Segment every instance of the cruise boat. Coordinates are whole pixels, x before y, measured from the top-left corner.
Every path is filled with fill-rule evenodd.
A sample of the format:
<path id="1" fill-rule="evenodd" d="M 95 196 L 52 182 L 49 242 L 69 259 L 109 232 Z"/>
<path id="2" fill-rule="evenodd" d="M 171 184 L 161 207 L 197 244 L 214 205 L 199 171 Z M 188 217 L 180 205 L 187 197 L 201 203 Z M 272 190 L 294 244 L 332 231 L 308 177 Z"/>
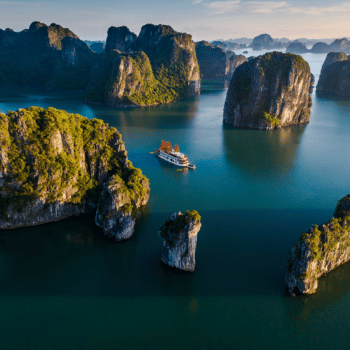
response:
<path id="1" fill-rule="evenodd" d="M 155 152 L 158 156 L 160 158 L 170 163 L 180 167 L 186 167 L 192 169 L 196 169 L 195 165 L 190 165 L 187 156 L 180 152 L 178 144 L 177 146 L 176 144 L 173 150 L 171 143 L 166 141 L 162 140 L 159 148 L 155 150 Z"/>

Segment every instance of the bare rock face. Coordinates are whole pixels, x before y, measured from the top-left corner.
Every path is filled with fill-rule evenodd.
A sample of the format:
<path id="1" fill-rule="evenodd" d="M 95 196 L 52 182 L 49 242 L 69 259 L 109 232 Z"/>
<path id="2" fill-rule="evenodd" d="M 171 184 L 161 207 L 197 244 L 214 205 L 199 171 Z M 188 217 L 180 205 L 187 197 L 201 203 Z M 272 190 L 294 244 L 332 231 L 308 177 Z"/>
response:
<path id="1" fill-rule="evenodd" d="M 309 121 L 309 114 L 311 107 L 310 88 L 312 84 L 312 77 L 309 65 L 304 61 L 302 57 L 296 55 L 277 52 L 271 52 L 251 60 L 239 66 L 234 73 L 227 94 L 224 110 L 224 122 L 237 127 L 266 130 L 292 125 L 306 123 Z"/>
<path id="2" fill-rule="evenodd" d="M 340 97 L 350 97 L 350 62 L 348 58 L 345 53 L 340 52 L 336 53 L 333 52 L 328 54 L 326 59 L 322 67 L 321 74 L 317 86 L 317 93 L 318 93 Z"/>
<path id="3" fill-rule="evenodd" d="M 117 50 L 125 53 L 128 52 L 133 52 L 135 47 L 134 48 L 137 37 L 136 34 L 132 33 L 127 27 L 123 26 L 118 28 L 114 27 L 110 27 L 108 30 L 108 33 L 105 51 Z"/>
<path id="4" fill-rule="evenodd" d="M 32 107 L 0 115 L 0 228 L 7 229 L 30 226 L 60 220 L 67 217 L 93 211 L 99 206 L 100 210 L 106 210 L 99 201 L 104 184 L 118 180 L 120 194 L 130 199 L 128 203 L 131 211 L 147 202 L 148 196 L 140 200 L 139 193 L 149 193 L 148 182 L 139 169 L 135 169 L 127 158 L 127 154 L 121 136 L 115 128 L 111 128 L 101 120 L 85 118 L 77 114 L 72 114 L 52 108 Z M 126 211 L 119 212 L 120 206 L 115 206 L 114 211 L 109 207 L 109 217 L 121 217 Z"/>
<path id="5" fill-rule="evenodd" d="M 334 269 L 344 263 L 350 260 L 350 194 L 339 201 L 333 218 L 326 224 L 319 226 L 315 225 L 307 232 L 302 234 L 297 243 L 293 248 L 287 264 L 287 268 L 286 281 L 291 295 L 302 294 L 311 294 L 315 293 L 318 287 L 318 278 Z"/>
<path id="6" fill-rule="evenodd" d="M 227 80 L 228 79 L 231 79 L 237 67 L 248 61 L 248 59 L 243 55 L 237 55 L 233 53 L 234 54 L 229 57 L 229 69 L 226 75 Z"/>
<path id="7" fill-rule="evenodd" d="M 187 211 L 183 214 L 179 213 L 174 213 L 169 220 L 165 221 L 161 228 L 160 227 L 159 236 L 164 240 L 163 251 L 161 260 L 169 266 L 178 268 L 187 271 L 195 271 L 195 253 L 197 242 L 197 235 L 201 227 L 200 217 L 197 211 Z"/>
<path id="8" fill-rule="evenodd" d="M 128 239 L 130 238 L 134 231 L 135 219 L 139 208 L 147 204 L 150 192 L 148 181 L 145 176 L 143 176 L 140 170 L 134 168 L 127 176 L 127 180 L 125 183 L 120 176 L 116 175 L 111 178 L 104 185 L 101 196 L 98 203 L 95 220 L 97 225 L 103 229 L 104 233 L 108 236 L 113 237 L 118 241 Z"/>

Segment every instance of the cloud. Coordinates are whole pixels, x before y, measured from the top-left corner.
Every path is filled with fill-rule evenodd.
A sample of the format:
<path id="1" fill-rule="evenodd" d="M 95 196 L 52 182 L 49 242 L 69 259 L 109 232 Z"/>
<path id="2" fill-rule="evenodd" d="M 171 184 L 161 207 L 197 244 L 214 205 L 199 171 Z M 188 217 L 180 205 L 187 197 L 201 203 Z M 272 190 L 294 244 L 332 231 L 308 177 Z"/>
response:
<path id="1" fill-rule="evenodd" d="M 211 9 L 212 9 L 214 14 L 223 14 L 229 12 L 235 12 L 240 7 L 241 1 L 237 0 L 238 1 L 219 1 L 210 3 L 205 5 L 207 7 Z"/>
<path id="2" fill-rule="evenodd" d="M 3 5 L 20 6 L 30 6 L 35 7 L 44 5 L 49 4 L 51 3 L 49 2 L 25 2 L 7 1 L 0 1 L 0 6 Z"/>
<path id="3" fill-rule="evenodd" d="M 251 1 L 253 2 L 249 2 L 245 3 L 248 12 L 259 13 L 263 13 L 267 14 L 276 12 L 277 10 L 282 9 L 288 7 L 287 3 L 285 1 L 281 2 L 260 1 Z"/>
<path id="4" fill-rule="evenodd" d="M 202 2 L 202 0 L 194 0 L 193 3 L 194 4 L 196 5 Z"/>
<path id="5" fill-rule="evenodd" d="M 332 12 L 350 12 L 350 3 L 343 3 L 338 5 L 314 7 L 306 6 L 295 7 L 286 1 L 255 1 L 243 2 L 238 0 L 236 1 L 215 1 L 204 5 L 208 8 L 211 9 L 213 14 L 221 14 L 238 12 L 241 13 L 248 13 L 267 14 L 265 15 L 280 13 L 300 14 L 311 15 L 321 15 Z M 203 0 L 195 0 L 196 5 Z"/>

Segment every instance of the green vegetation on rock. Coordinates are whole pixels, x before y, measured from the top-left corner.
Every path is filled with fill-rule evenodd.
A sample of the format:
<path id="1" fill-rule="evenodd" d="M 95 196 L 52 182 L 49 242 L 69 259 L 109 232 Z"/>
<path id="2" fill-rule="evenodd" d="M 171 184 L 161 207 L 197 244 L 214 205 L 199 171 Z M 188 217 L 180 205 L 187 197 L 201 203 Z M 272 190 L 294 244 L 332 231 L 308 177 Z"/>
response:
<path id="1" fill-rule="evenodd" d="M 310 294 L 315 292 L 318 286 L 317 279 L 340 265 L 350 260 L 350 194 L 338 202 L 333 218 L 321 226 L 315 225 L 307 232 L 302 233 L 298 241 L 294 247 L 290 255 L 287 266 L 287 281 L 291 295 L 296 290 L 305 294 Z"/>
<path id="2" fill-rule="evenodd" d="M 106 104 L 110 106 L 144 106 L 170 102 L 199 92 L 199 69 L 195 51 L 195 46 L 190 35 L 176 32 L 169 26 L 160 26 L 147 25 L 142 28 L 140 35 L 132 46 L 135 51 L 130 52 L 131 48 L 126 52 L 122 52 L 116 49 L 122 46 L 123 38 L 119 37 L 124 31 L 126 36 L 129 31 L 114 28 L 109 34 L 118 33 L 118 38 L 113 45 L 113 40 L 107 40 L 110 45 L 106 46 L 106 51 L 101 57 L 91 76 L 91 80 L 86 92 L 85 99 L 88 102 Z"/>
<path id="3" fill-rule="evenodd" d="M 188 224 L 192 221 L 197 222 L 201 220 L 201 217 L 198 212 L 194 210 L 190 211 L 187 210 L 184 214 L 178 214 L 175 220 L 173 220 L 169 219 L 164 222 L 160 229 L 161 235 L 164 239 L 168 232 L 176 233 L 180 233 L 185 227 Z"/>
<path id="4" fill-rule="evenodd" d="M 270 52 L 255 58 L 238 66 L 234 72 L 228 91 L 224 109 L 224 121 L 229 124 L 239 127 L 255 129 L 273 129 L 279 127 L 304 123 L 308 122 L 311 105 L 310 92 L 313 81 L 309 65 L 301 56 L 276 52 Z"/>
<path id="5" fill-rule="evenodd" d="M 142 174 L 141 170 L 134 168 L 127 159 L 121 135 L 114 127 L 110 127 L 101 120 L 97 119 L 89 119 L 77 114 L 72 114 L 50 107 L 46 109 L 35 107 L 31 107 L 6 114 L 0 114 L 0 140 L 1 144 L 0 161 L 0 166 L 2 186 L 0 190 L 0 216 L 5 220 L 10 204 L 13 210 L 20 212 L 30 202 L 39 200 L 47 205 L 57 202 L 81 206 L 87 203 L 92 203 L 96 205 L 102 189 L 102 184 L 109 178 L 117 179 L 128 191 L 131 196 L 142 190 L 139 179 L 147 180 Z"/>
<path id="6" fill-rule="evenodd" d="M 21 32 L 6 31 L 0 30 L 0 84 L 6 84 L 25 85 L 53 90 L 85 90 L 89 80 L 91 71 L 95 63 L 97 55 L 71 31 L 56 24 L 52 24 L 49 26 L 39 22 L 33 22 L 29 29 Z"/>

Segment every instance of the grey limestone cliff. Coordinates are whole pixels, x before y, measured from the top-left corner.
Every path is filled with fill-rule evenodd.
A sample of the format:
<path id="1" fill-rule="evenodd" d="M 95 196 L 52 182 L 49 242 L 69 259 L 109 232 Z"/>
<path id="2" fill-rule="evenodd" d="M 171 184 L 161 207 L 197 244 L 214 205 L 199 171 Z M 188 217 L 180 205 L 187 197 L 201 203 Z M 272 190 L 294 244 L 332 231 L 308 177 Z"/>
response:
<path id="1" fill-rule="evenodd" d="M 320 226 L 315 225 L 307 232 L 302 234 L 293 248 L 287 263 L 287 268 L 286 281 L 291 295 L 302 294 L 311 294 L 315 293 L 318 287 L 318 278 L 328 273 L 332 270 L 350 260 L 350 194 L 339 201 L 333 218 L 327 223 Z"/>
<path id="2" fill-rule="evenodd" d="M 106 235 L 114 238 L 118 241 L 130 238 L 134 231 L 135 219 L 139 208 L 147 204 L 149 198 L 150 188 L 147 180 L 138 169 L 130 174 L 128 177 L 129 188 L 123 183 L 118 175 L 111 177 L 108 182 L 105 183 L 98 203 L 95 220 L 97 225 L 101 227 Z M 133 183 L 133 188 L 130 188 L 130 183 Z"/>
<path id="3" fill-rule="evenodd" d="M 224 108 L 224 122 L 237 127 L 266 130 L 308 122 L 311 105 L 310 90 L 312 82 L 312 76 L 309 65 L 299 56 L 291 54 L 285 54 L 277 52 L 271 52 L 251 60 L 239 66 L 234 73 L 228 90 Z"/>
<path id="4" fill-rule="evenodd" d="M 172 214 L 169 220 L 165 221 L 161 227 L 158 235 L 164 240 L 163 251 L 161 260 L 169 266 L 178 268 L 187 271 L 195 271 L 195 254 L 197 243 L 197 235 L 201 227 L 201 218 L 196 211 L 186 211 L 183 215 L 181 212 Z"/>

